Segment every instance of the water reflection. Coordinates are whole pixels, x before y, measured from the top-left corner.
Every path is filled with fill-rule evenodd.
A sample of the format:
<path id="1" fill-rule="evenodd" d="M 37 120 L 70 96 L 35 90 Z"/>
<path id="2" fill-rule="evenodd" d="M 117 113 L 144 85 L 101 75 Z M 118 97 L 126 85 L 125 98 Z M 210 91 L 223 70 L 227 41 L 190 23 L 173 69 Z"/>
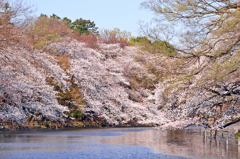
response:
<path id="1" fill-rule="evenodd" d="M 240 139 L 234 139 L 233 135 L 240 127 L 232 127 L 218 133 L 216 139 L 210 137 L 209 132 L 202 129 L 175 130 L 163 131 L 152 130 L 148 130 L 143 132 L 134 132 L 128 133 L 124 136 L 116 138 L 108 139 L 101 140 L 102 143 L 114 144 L 133 145 L 141 145 L 150 147 L 154 148 L 156 152 L 167 154 L 184 156 L 194 158 L 240 158 Z"/>
<path id="2" fill-rule="evenodd" d="M 30 158 L 36 159 L 55 158 L 61 159 L 78 157 L 83 158 L 152 158 L 166 158 L 170 159 L 187 158 L 240 158 L 240 139 L 233 138 L 232 134 L 236 133 L 240 127 L 232 127 L 220 132 L 215 139 L 209 137 L 209 132 L 202 129 L 195 129 L 168 131 L 160 131 L 149 128 L 109 129 L 99 129 L 55 131 L 42 131 L 20 132 L 15 132 L 11 133 L 7 132 L 0 132 L 0 159 L 8 159 L 17 158 L 21 159 Z M 174 156 L 168 156 L 170 155 L 176 155 Z"/>
<path id="3" fill-rule="evenodd" d="M 113 144 L 104 144 L 99 142 L 99 140 L 110 139 L 118 138 L 120 136 L 124 136 L 125 134 L 132 133 L 143 132 L 151 129 L 141 128 L 129 129 L 95 129 L 81 130 L 51 131 L 42 131 L 20 132 L 15 132 L 11 133 L 7 132 L 0 134 L 0 159 L 50 159 L 54 158 L 61 159 L 72 159 L 77 158 L 96 159 L 114 158 L 128 159 L 137 158 L 141 159 L 143 158 L 160 159 L 158 158 L 167 159 L 177 159 L 185 157 L 173 156 L 167 155 L 159 153 L 155 153 L 153 149 L 148 147 L 140 146 L 123 145 Z"/>

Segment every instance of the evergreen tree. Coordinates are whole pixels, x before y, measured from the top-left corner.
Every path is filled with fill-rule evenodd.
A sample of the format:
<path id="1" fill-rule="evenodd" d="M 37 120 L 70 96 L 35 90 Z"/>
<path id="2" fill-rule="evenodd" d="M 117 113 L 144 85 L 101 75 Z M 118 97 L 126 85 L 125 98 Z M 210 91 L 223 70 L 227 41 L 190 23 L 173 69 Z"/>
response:
<path id="1" fill-rule="evenodd" d="M 66 17 L 65 18 L 64 16 L 63 21 L 69 28 L 71 28 L 72 22 L 71 20 Z"/>
<path id="2" fill-rule="evenodd" d="M 49 17 L 51 18 L 61 20 L 61 18 L 55 14 L 54 14 Z"/>
<path id="3" fill-rule="evenodd" d="M 78 34 L 83 35 L 81 34 L 85 34 L 89 35 L 91 34 L 95 35 L 99 33 L 98 30 L 97 32 L 98 27 L 96 27 L 94 22 L 92 22 L 89 20 L 85 20 L 81 18 L 80 19 L 76 19 L 71 25 L 72 26 L 70 26 L 72 30 Z"/>

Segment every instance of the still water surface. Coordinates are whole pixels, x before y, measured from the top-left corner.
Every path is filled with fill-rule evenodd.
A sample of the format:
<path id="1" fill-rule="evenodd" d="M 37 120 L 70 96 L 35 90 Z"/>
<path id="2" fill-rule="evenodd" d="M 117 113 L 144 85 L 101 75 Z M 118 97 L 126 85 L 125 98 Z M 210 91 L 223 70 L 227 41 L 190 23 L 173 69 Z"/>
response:
<path id="1" fill-rule="evenodd" d="M 169 159 L 202 158 L 238 158 L 240 155 L 240 146 L 238 140 L 232 137 L 226 132 L 220 133 L 216 140 L 211 140 L 203 129 L 195 129 L 171 131 L 160 131 L 149 128 L 115 128 L 111 129 L 97 129 L 53 130 L 38 130 L 9 132 L 0 132 L 0 159 L 46 159 L 51 158 L 56 159 L 95 158 L 99 159 L 103 158 L 116 159 L 129 159 L 133 158 L 146 159 L 164 158 Z M 234 133 L 238 128 L 236 127 L 232 130 L 229 129 L 225 131 Z"/>

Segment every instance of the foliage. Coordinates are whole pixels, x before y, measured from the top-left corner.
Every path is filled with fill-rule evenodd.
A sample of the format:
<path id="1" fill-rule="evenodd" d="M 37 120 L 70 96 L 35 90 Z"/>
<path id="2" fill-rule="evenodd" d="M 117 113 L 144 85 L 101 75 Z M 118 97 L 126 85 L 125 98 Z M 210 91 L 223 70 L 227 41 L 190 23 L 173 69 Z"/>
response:
<path id="1" fill-rule="evenodd" d="M 144 36 L 145 37 L 139 37 L 133 38 L 135 37 L 130 37 L 129 45 L 130 44 L 132 46 L 137 45 L 141 47 L 142 49 L 142 50 L 155 54 L 160 54 L 168 56 L 176 56 L 178 55 L 177 51 L 174 50 L 172 45 L 167 42 L 162 41 L 158 40 L 156 40 L 152 42 L 151 40 Z"/>
<path id="2" fill-rule="evenodd" d="M 238 131 L 235 135 L 236 138 L 240 138 L 240 131 Z"/>
<path id="3" fill-rule="evenodd" d="M 69 35 L 70 35 L 71 31 L 62 21 L 56 18 L 49 18 L 45 16 L 41 16 L 34 20 L 34 24 L 29 26 L 26 31 L 28 33 L 26 33 L 28 37 L 31 41 L 34 46 L 38 49 L 42 49 L 47 47 L 51 42 L 60 41 L 62 36 L 63 37 Z"/>
<path id="4" fill-rule="evenodd" d="M 81 19 L 83 18 L 77 19 L 73 22 L 71 24 L 70 21 L 66 18 L 65 20 L 72 30 L 74 32 L 80 35 L 84 34 L 91 35 L 96 35 L 98 34 L 98 30 L 97 32 L 98 27 L 96 27 L 96 23 L 95 25 L 94 21 L 87 20 Z"/>
<path id="5" fill-rule="evenodd" d="M 50 122 L 45 121 L 44 123 L 43 121 L 43 125 L 48 128 L 49 126 L 50 128 Z"/>
<path id="6" fill-rule="evenodd" d="M 148 52 L 156 54 L 157 53 L 158 53 L 169 56 L 176 56 L 179 54 L 173 49 L 172 48 L 173 46 L 167 42 L 159 41 L 160 40 L 156 40 L 149 46 L 150 47 L 146 46 L 146 50 L 148 48 L 151 50 Z M 168 47 L 166 46 L 170 46 L 170 48 Z"/>
<path id="7" fill-rule="evenodd" d="M 82 18 L 76 19 L 76 20 L 72 22 L 72 20 L 66 17 L 65 17 L 62 19 L 58 16 L 55 14 L 54 14 L 49 17 L 53 19 L 58 19 L 56 20 L 61 21 L 65 23 L 67 27 L 69 27 L 73 33 L 77 34 L 78 35 L 94 35 L 94 36 L 98 35 L 99 32 L 97 31 L 98 27 L 96 27 L 96 23 L 95 25 L 94 21 L 86 20 Z M 41 14 L 44 16 L 47 16 L 43 14 Z"/>
<path id="8" fill-rule="evenodd" d="M 75 118 L 76 119 L 81 119 L 82 117 L 82 112 L 78 110 L 74 110 L 73 112 L 72 110 L 71 116 Z"/>
<path id="9" fill-rule="evenodd" d="M 129 43 L 131 46 L 138 45 L 138 44 L 141 45 L 143 43 L 149 43 L 150 45 L 151 41 L 151 39 L 150 41 L 147 37 L 143 36 L 145 37 L 135 37 L 137 38 L 133 37 L 130 37 L 129 39 Z"/>
<path id="10" fill-rule="evenodd" d="M 70 29 L 71 27 L 72 22 L 70 18 L 69 20 L 66 16 L 65 18 L 64 16 L 63 21 Z"/>
<path id="11" fill-rule="evenodd" d="M 55 14 L 51 15 L 49 19 L 47 15 L 41 14 L 39 18 L 52 21 L 51 23 L 55 25 L 53 26 L 59 29 L 55 30 L 49 24 L 47 27 L 48 32 L 43 30 L 41 25 L 40 29 L 46 36 L 50 36 L 50 43 L 54 41 L 59 41 L 60 38 L 64 36 L 69 35 L 74 38 L 81 42 L 85 42 L 86 46 L 91 48 L 96 49 L 98 48 L 97 39 L 98 32 L 94 22 L 92 22 L 89 20 L 85 20 L 81 18 L 76 20 L 73 22 L 65 16 L 62 20 L 59 16 Z M 41 42 L 37 42 L 36 46 L 40 45 L 39 46 L 40 49 L 48 45 L 48 37 L 44 37 L 40 39 L 37 39 Z M 33 34 L 37 34 L 35 32 L 40 32 L 36 30 Z M 66 25 L 64 27 L 63 23 L 64 24 Z M 59 35 L 60 37 L 57 36 Z"/>
<path id="12" fill-rule="evenodd" d="M 60 41 L 62 36 L 63 37 L 69 35 L 70 35 L 71 31 L 65 24 L 65 23 L 57 18 L 49 18 L 45 16 L 41 16 L 34 20 L 33 24 L 30 23 L 26 30 L 26 34 L 27 36 L 30 40 L 33 46 L 38 49 L 43 49 L 45 48 L 52 42 Z"/>
<path id="13" fill-rule="evenodd" d="M 53 19 L 61 20 L 61 18 L 55 14 L 54 14 L 49 17 Z"/>

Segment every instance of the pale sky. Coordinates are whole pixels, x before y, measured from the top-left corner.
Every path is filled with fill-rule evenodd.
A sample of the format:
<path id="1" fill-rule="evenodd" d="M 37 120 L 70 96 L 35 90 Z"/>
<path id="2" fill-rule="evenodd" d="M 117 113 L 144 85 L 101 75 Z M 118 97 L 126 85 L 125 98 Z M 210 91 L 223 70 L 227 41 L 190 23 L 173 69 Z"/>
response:
<path id="1" fill-rule="evenodd" d="M 96 25 L 100 29 L 112 29 L 116 27 L 122 30 L 126 30 L 131 32 L 133 36 L 139 36 L 139 25 L 138 23 L 140 19 L 146 22 L 150 22 L 154 15 L 150 12 L 146 10 L 140 9 L 140 3 L 145 0 L 32 0 L 31 2 L 37 6 L 37 10 L 36 14 L 38 17 L 41 13 L 49 15 L 55 14 L 62 18 L 66 17 L 74 21 L 75 19 L 82 18 L 88 20 L 94 21 Z"/>

